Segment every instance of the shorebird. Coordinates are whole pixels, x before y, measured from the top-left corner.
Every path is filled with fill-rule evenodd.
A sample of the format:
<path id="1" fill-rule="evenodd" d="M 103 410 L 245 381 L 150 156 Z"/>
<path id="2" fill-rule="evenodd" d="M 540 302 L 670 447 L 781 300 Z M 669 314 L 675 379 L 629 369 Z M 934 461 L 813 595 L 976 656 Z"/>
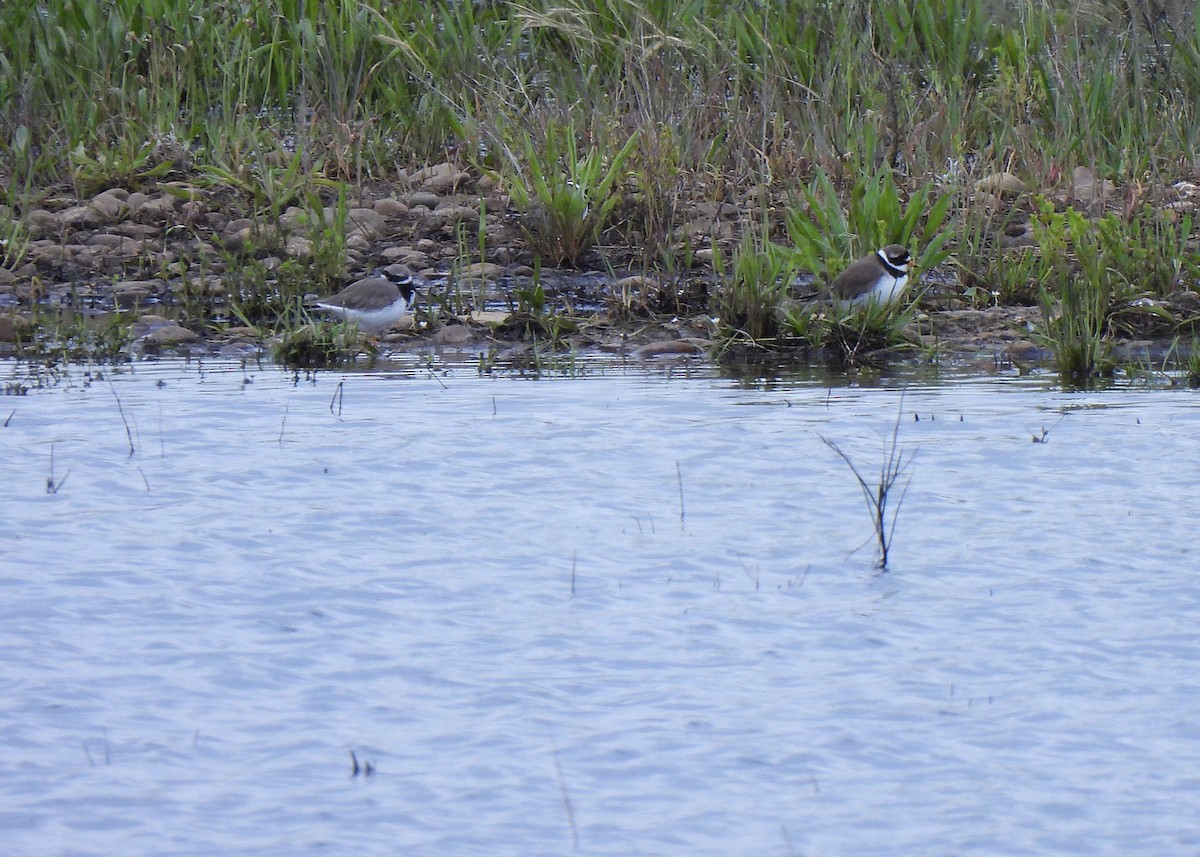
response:
<path id="1" fill-rule="evenodd" d="M 872 301 L 880 303 L 890 303 L 898 300 L 906 288 L 910 269 L 916 266 L 907 249 L 901 245 L 891 244 L 853 262 L 835 279 L 830 287 L 831 295 L 851 306 Z"/>
<path id="2" fill-rule="evenodd" d="M 354 324 L 363 332 L 375 334 L 383 332 L 411 313 L 416 297 L 411 270 L 401 264 L 393 264 L 370 276 L 354 282 L 336 294 L 315 300 L 312 305 L 332 313 Z"/>

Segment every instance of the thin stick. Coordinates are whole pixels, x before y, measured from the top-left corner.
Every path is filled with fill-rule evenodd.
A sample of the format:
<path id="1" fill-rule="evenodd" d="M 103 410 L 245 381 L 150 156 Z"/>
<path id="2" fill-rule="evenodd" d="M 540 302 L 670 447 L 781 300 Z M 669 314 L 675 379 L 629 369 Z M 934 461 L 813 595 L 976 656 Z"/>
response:
<path id="1" fill-rule="evenodd" d="M 329 408 L 331 413 L 339 417 L 342 415 L 342 407 L 344 396 L 344 381 L 339 381 L 331 400 Z M 336 413 L 334 409 L 335 401 L 337 406 Z"/>
<path id="2" fill-rule="evenodd" d="M 573 845 L 573 850 L 578 851 L 579 847 L 579 837 L 574 815 L 573 808 L 566 785 L 557 746 L 552 746 L 552 755 L 555 767 L 557 780 L 559 785 L 565 812 L 572 835 Z"/>
<path id="3" fill-rule="evenodd" d="M 683 530 L 685 518 L 685 508 L 682 481 L 681 468 L 678 459 L 676 463 L 680 509 L 680 518 L 681 530 Z"/>
<path id="4" fill-rule="evenodd" d="M 281 424 L 278 439 L 278 445 L 282 446 L 284 432 L 286 421 L 290 407 L 290 397 L 286 403 L 285 401 L 285 410 L 281 420 Z"/>
<path id="5" fill-rule="evenodd" d="M 132 458 L 136 451 L 129 423 L 124 412 L 122 404 L 114 385 L 110 379 L 109 384 L 110 388 L 118 407 L 119 413 L 123 422 L 129 444 L 129 454 Z"/>

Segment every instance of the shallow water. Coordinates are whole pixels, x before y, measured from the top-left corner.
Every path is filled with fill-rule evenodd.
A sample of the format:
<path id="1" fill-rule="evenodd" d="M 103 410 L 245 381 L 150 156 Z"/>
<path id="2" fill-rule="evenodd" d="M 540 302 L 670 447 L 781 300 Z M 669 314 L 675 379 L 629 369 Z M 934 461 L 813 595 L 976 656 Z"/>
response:
<path id="1" fill-rule="evenodd" d="M 473 367 L 416 367 L 295 379 L 280 370 L 158 362 L 96 379 L 78 371 L 50 390 L 0 399 L 0 587 L 0 826 L 7 855 L 215 854 L 520 855 L 595 854 L 1200 854 L 1200 635 L 1193 503 L 1200 438 L 1196 393 L 1166 389 L 1066 394 L 1038 380 L 999 378 L 908 385 L 831 388 L 807 378 L 756 384 L 723 379 L 710 370 L 590 368 L 579 377 L 480 377 Z M 835 439 L 870 478 L 900 409 L 899 445 L 915 455 L 886 575 L 873 568 L 867 512 L 849 469 L 820 439 Z M 374 773 L 352 776 L 351 752 Z"/>

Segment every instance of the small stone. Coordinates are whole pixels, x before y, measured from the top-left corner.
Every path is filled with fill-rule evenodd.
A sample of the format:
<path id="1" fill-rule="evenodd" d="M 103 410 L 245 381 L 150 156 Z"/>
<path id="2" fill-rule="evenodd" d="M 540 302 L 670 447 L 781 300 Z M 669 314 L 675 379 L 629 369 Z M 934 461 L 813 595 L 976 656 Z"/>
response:
<path id="1" fill-rule="evenodd" d="M 1016 249 L 1037 246 L 1038 242 L 1035 234 L 1032 229 L 1028 228 L 1007 230 L 1000 236 L 1000 247 L 1003 249 Z"/>
<path id="2" fill-rule="evenodd" d="M 460 186 L 468 182 L 470 178 L 468 174 L 459 170 L 455 165 L 445 162 L 418 171 L 408 178 L 411 184 L 420 184 L 422 189 L 439 194 L 451 193 L 456 191 Z"/>
<path id="3" fill-rule="evenodd" d="M 1005 350 L 1006 355 L 1012 360 L 1021 360 L 1025 361 L 1037 359 L 1039 353 L 1039 349 L 1035 342 L 1024 339 L 1018 339 L 1009 344 Z"/>
<path id="4" fill-rule="evenodd" d="M 144 203 L 137 212 L 142 219 L 165 220 L 171 217 L 177 209 L 178 201 L 174 196 L 164 193 Z"/>
<path id="5" fill-rule="evenodd" d="M 44 209 L 39 208 L 31 211 L 27 216 L 26 220 L 35 231 L 42 232 L 55 230 L 59 224 L 59 218 L 54 213 Z"/>
<path id="6" fill-rule="evenodd" d="M 228 235 L 232 235 L 253 228 L 255 224 L 254 220 L 250 218 L 238 218 L 228 221 L 224 226 L 223 231 Z"/>
<path id="7" fill-rule="evenodd" d="M 294 235 L 288 238 L 285 244 L 283 252 L 287 256 L 294 258 L 302 258 L 311 257 L 313 253 L 313 242 L 304 236 Z"/>
<path id="8" fill-rule="evenodd" d="M 168 323 L 153 330 L 145 336 L 144 341 L 148 344 L 164 347 L 173 347 L 197 343 L 200 338 L 198 334 L 191 330 L 174 323 Z"/>
<path id="9" fill-rule="evenodd" d="M 693 341 L 681 340 L 658 341 L 645 344 L 634 350 L 630 356 L 641 359 L 670 355 L 678 355 L 695 356 L 703 353 L 703 348 Z"/>
<path id="10" fill-rule="evenodd" d="M 441 216 L 444 224 L 455 225 L 461 223 L 478 223 L 481 214 L 478 209 L 466 206 L 445 205 L 435 210 L 434 214 Z"/>
<path id="11" fill-rule="evenodd" d="M 6 286 L 11 284 L 18 279 L 17 274 L 6 268 L 0 266 L 0 286 Z"/>
<path id="12" fill-rule="evenodd" d="M 457 273 L 460 278 L 477 278 L 485 280 L 494 279 L 500 276 L 504 273 L 504 268 L 498 264 L 487 262 L 478 262 L 466 265 L 459 269 Z"/>
<path id="13" fill-rule="evenodd" d="M 306 210 L 297 206 L 292 206 L 287 208 L 280 217 L 279 222 L 280 227 L 286 231 L 295 232 L 308 227 L 310 219 L 309 214 Z"/>
<path id="14" fill-rule="evenodd" d="M 655 292 L 660 289 L 660 284 L 656 279 L 643 275 L 631 275 L 616 281 L 613 285 L 613 291 L 628 291 Z"/>
<path id="15" fill-rule="evenodd" d="M 141 209 L 145 204 L 151 200 L 150 196 L 142 192 L 132 192 L 125 201 L 129 208 L 135 212 Z"/>
<path id="16" fill-rule="evenodd" d="M 136 307 L 141 301 L 156 291 L 161 285 L 161 281 L 126 281 L 113 284 L 112 288 L 114 301 L 118 307 L 125 309 Z"/>
<path id="17" fill-rule="evenodd" d="M 129 194 L 120 189 L 110 189 L 95 196 L 87 203 L 87 207 L 93 210 L 96 214 L 100 223 L 112 223 L 122 218 L 128 214 L 129 208 L 125 201 Z"/>
<path id="18" fill-rule="evenodd" d="M 444 345 L 460 345 L 470 341 L 473 337 L 471 330 L 467 326 L 459 324 L 450 324 L 439 329 L 433 336 L 433 340 L 435 344 Z"/>
<path id="19" fill-rule="evenodd" d="M 1085 205 L 1102 204 L 1116 193 L 1116 186 L 1109 180 L 1099 180 L 1089 168 L 1081 166 L 1075 168 L 1072 173 L 1072 198 L 1076 201 Z"/>
<path id="20" fill-rule="evenodd" d="M 371 237 L 363 231 L 355 229 L 347 233 L 345 241 L 346 248 L 364 251 L 370 248 L 371 242 Z"/>
<path id="21" fill-rule="evenodd" d="M 503 324 L 509 319 L 509 313 L 501 311 L 490 311 L 481 310 L 472 312 L 467 316 L 471 322 L 482 325 L 494 326 Z"/>
<path id="22" fill-rule="evenodd" d="M 18 315 L 0 315 L 0 341 L 7 342 L 15 342 L 22 338 L 31 325 L 30 320 Z"/>
<path id="23" fill-rule="evenodd" d="M 374 210 L 369 208 L 351 208 L 347 213 L 346 221 L 347 233 L 356 229 L 371 238 L 376 238 L 383 234 L 386 228 L 383 217 Z M 326 209 L 327 222 L 332 223 L 337 211 L 333 209 Z"/>
<path id="24" fill-rule="evenodd" d="M 423 206 L 431 211 L 437 208 L 441 201 L 437 194 L 428 192 L 418 191 L 407 195 L 404 199 L 405 204 L 408 206 L 410 210 L 419 206 Z"/>
<path id="25" fill-rule="evenodd" d="M 385 198 L 377 201 L 374 206 L 374 210 L 383 217 L 398 218 L 406 215 L 409 211 L 409 207 L 399 200 L 391 198 Z"/>
<path id="26" fill-rule="evenodd" d="M 980 193 L 987 193 L 1003 198 L 1011 199 L 1027 192 L 1027 186 L 1019 177 L 1007 172 L 997 172 L 980 179 L 975 184 L 975 190 Z"/>
<path id="27" fill-rule="evenodd" d="M 203 202 L 198 200 L 194 200 L 183 204 L 181 212 L 182 221 L 184 225 L 191 225 L 199 223 L 205 216 L 206 212 L 206 208 Z"/>
<path id="28" fill-rule="evenodd" d="M 145 239 L 158 235 L 160 231 L 157 227 L 135 222 L 124 222 L 113 227 L 113 232 L 130 238 Z"/>

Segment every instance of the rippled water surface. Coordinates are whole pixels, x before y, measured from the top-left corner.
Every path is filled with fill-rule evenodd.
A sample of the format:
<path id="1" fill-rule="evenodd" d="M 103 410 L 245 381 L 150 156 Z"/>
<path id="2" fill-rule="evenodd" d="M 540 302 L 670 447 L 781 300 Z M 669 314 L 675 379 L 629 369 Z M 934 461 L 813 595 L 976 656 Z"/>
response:
<path id="1" fill-rule="evenodd" d="M 1200 854 L 1200 564 L 1194 554 L 1200 415 L 1192 392 L 1136 389 L 1074 395 L 1019 378 L 929 384 L 836 388 L 804 380 L 745 385 L 702 370 L 591 369 L 581 377 L 480 377 L 474 368 L 413 368 L 297 379 L 279 370 L 164 362 L 91 379 L 79 369 L 51 389 L 0 399 L 0 835 L 6 855 L 265 854 L 449 855 L 790 855 Z M 834 439 L 871 479 L 900 408 L 899 445 L 915 456 L 886 575 L 873 567 L 869 516 L 850 470 L 820 438 Z"/>

